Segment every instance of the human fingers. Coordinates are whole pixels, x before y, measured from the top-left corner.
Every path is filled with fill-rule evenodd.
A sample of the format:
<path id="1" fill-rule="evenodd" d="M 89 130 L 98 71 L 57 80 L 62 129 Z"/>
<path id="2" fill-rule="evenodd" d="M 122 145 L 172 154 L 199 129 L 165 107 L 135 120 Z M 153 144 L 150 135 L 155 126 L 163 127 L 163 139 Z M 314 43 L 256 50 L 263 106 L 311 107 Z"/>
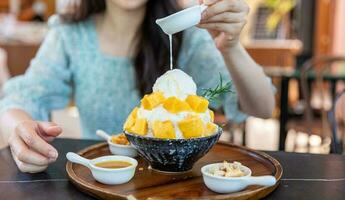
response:
<path id="1" fill-rule="evenodd" d="M 55 123 L 51 122 L 38 122 L 38 132 L 41 137 L 45 140 L 50 142 L 51 141 L 56 137 L 62 133 L 62 128 Z"/>
<path id="2" fill-rule="evenodd" d="M 217 22 L 232 23 L 236 23 L 245 22 L 247 14 L 246 14 L 242 12 L 240 13 L 224 12 L 207 19 L 201 21 L 201 23 L 208 23 Z"/>
<path id="3" fill-rule="evenodd" d="M 36 122 L 27 121 L 27 122 L 20 123 L 16 128 L 15 131 L 16 133 L 23 141 L 28 147 L 29 148 L 34 150 L 38 153 L 42 154 L 42 155 L 47 157 L 51 160 L 56 160 L 57 156 L 58 158 L 58 153 L 54 147 L 49 144 L 38 135 L 37 130 L 37 126 L 38 126 Z"/>
<path id="4" fill-rule="evenodd" d="M 238 34 L 241 30 L 245 23 L 244 22 L 240 23 L 224 23 L 221 22 L 217 23 L 203 23 L 198 25 L 198 27 L 207 29 L 214 30 L 218 31 L 225 32 L 230 35 L 238 35 Z"/>
<path id="5" fill-rule="evenodd" d="M 32 173 L 36 173 L 44 171 L 48 166 L 49 165 L 37 166 L 39 165 L 34 165 L 22 162 L 23 161 L 17 160 L 19 159 L 15 156 L 13 156 L 13 158 L 18 168 L 21 172 Z"/>
<path id="6" fill-rule="evenodd" d="M 28 148 L 26 144 L 15 134 L 13 134 L 10 139 L 9 142 L 13 155 L 14 156 L 19 160 L 25 163 L 36 165 L 40 165 L 40 166 L 44 165 L 48 165 L 50 161 L 48 158 Z"/>
<path id="7" fill-rule="evenodd" d="M 225 12 L 233 12 L 238 13 L 242 12 L 247 13 L 249 12 L 249 8 L 248 5 L 241 0 L 223 0 L 217 2 L 212 5 L 209 6 L 202 14 L 202 19 L 205 20 L 206 20 L 212 17 Z"/>

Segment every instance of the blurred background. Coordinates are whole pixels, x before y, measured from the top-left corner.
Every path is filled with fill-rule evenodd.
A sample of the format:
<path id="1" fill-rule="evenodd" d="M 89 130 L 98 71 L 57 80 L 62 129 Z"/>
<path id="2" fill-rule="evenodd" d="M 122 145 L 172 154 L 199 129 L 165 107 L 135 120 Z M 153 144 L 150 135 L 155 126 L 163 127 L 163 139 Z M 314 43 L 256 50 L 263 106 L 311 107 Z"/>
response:
<path id="1" fill-rule="evenodd" d="M 226 130 L 221 139 L 261 150 L 278 150 L 324 154 L 333 153 L 342 153 L 343 135 L 334 119 L 333 108 L 336 95 L 344 90 L 345 70 L 345 22 L 345 0 L 246 0 L 251 9 L 246 26 L 241 36 L 241 41 L 252 57 L 262 66 L 267 75 L 271 77 L 276 88 L 276 108 L 271 119 L 264 120 L 251 117 L 241 124 L 234 124 L 226 120 L 221 110 L 217 111 L 217 123 L 222 124 Z M 46 34 L 48 29 L 47 22 L 51 15 L 68 10 L 68 6 L 71 0 L 0 0 L 0 87 L 10 78 L 24 73 L 35 54 Z M 80 138 L 80 129 L 78 111 L 71 101 L 71 106 L 63 110 L 53 111 L 52 120 L 65 128 L 62 137 Z M 179 0 L 181 6 L 186 7 L 195 4 L 196 0 Z M 0 99 L 3 94 L 0 89 Z M 0 146 L 5 144 L 0 142 Z"/>

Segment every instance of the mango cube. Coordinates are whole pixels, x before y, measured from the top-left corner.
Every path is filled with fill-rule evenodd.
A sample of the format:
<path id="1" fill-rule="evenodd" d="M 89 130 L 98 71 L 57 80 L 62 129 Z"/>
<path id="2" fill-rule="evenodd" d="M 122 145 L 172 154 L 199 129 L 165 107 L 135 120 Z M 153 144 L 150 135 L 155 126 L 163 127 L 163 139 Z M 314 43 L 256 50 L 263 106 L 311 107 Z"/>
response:
<path id="1" fill-rule="evenodd" d="M 136 106 L 131 112 L 127 118 L 126 122 L 124 124 L 123 129 L 127 131 L 129 131 L 129 130 L 135 123 L 135 121 L 137 117 L 138 108 Z"/>
<path id="2" fill-rule="evenodd" d="M 209 110 L 210 118 L 211 118 L 211 122 L 214 122 L 214 112 L 211 110 Z"/>
<path id="3" fill-rule="evenodd" d="M 209 136 L 215 134 L 217 130 L 217 125 L 213 123 L 210 122 L 206 124 L 206 128 L 204 134 L 204 136 Z"/>
<path id="4" fill-rule="evenodd" d="M 156 120 L 158 121 L 154 121 L 152 128 L 153 129 L 153 133 L 154 137 L 158 138 L 167 139 L 175 139 L 176 137 L 174 127 L 172 122 L 170 121 L 160 121 Z"/>
<path id="5" fill-rule="evenodd" d="M 151 110 L 160 104 L 164 102 L 165 98 L 162 92 L 154 92 L 148 95 L 145 95 L 141 101 L 141 105 L 142 105 L 144 109 L 149 110 Z"/>
<path id="6" fill-rule="evenodd" d="M 146 120 L 147 119 L 137 118 L 135 121 L 134 127 L 133 125 L 129 130 L 131 133 L 144 136 L 145 135 L 147 134 L 148 130 L 148 124 Z"/>
<path id="7" fill-rule="evenodd" d="M 190 106 L 186 102 L 179 99 L 175 97 L 169 97 L 168 100 L 167 98 L 163 104 L 163 106 L 168 112 L 176 114 L 177 113 L 185 111 L 189 111 L 191 110 Z"/>
<path id="8" fill-rule="evenodd" d="M 205 132 L 205 128 L 204 124 L 201 119 L 197 116 L 190 116 L 178 122 L 178 125 L 184 137 L 184 138 L 188 139 L 189 138 L 202 137 L 204 132 Z"/>
<path id="9" fill-rule="evenodd" d="M 208 107 L 209 103 L 207 99 L 206 98 L 195 95 L 189 95 L 186 99 L 186 101 L 193 110 L 194 111 L 200 113 L 202 113 L 206 111 Z"/>

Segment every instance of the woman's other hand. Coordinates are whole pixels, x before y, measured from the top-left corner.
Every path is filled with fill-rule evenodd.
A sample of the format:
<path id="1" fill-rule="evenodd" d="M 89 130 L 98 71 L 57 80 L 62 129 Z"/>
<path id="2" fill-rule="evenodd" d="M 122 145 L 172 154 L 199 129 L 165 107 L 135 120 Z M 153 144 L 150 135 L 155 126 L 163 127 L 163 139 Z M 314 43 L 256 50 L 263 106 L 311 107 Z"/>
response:
<path id="1" fill-rule="evenodd" d="M 17 123 L 14 128 L 14 132 L 10 135 L 8 141 L 11 151 L 14 160 L 20 171 L 24 172 L 35 173 L 43 171 L 48 167 L 48 165 L 56 160 L 58 156 L 58 152 L 53 146 L 47 143 L 51 141 L 62 132 L 62 129 L 54 123 L 50 122 L 38 122 L 30 120 L 28 120 Z"/>
<path id="2" fill-rule="evenodd" d="M 201 21 L 198 27 L 207 29 L 210 33 L 214 39 L 217 47 L 221 52 L 227 51 L 228 50 L 239 42 L 239 36 L 243 28 L 246 23 L 246 18 L 249 12 L 249 7 L 244 0 L 199 0 L 199 2 L 204 4 L 209 7 L 203 12 Z"/>

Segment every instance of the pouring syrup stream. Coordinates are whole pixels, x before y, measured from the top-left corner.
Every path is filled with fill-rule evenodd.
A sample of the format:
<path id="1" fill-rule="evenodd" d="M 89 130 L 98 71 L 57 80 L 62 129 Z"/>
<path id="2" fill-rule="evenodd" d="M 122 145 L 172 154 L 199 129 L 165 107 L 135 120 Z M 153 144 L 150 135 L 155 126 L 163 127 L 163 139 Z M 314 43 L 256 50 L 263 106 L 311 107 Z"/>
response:
<path id="1" fill-rule="evenodd" d="M 174 69 L 173 68 L 173 62 L 172 47 L 172 34 L 168 34 L 169 38 L 170 52 L 170 70 Z"/>

